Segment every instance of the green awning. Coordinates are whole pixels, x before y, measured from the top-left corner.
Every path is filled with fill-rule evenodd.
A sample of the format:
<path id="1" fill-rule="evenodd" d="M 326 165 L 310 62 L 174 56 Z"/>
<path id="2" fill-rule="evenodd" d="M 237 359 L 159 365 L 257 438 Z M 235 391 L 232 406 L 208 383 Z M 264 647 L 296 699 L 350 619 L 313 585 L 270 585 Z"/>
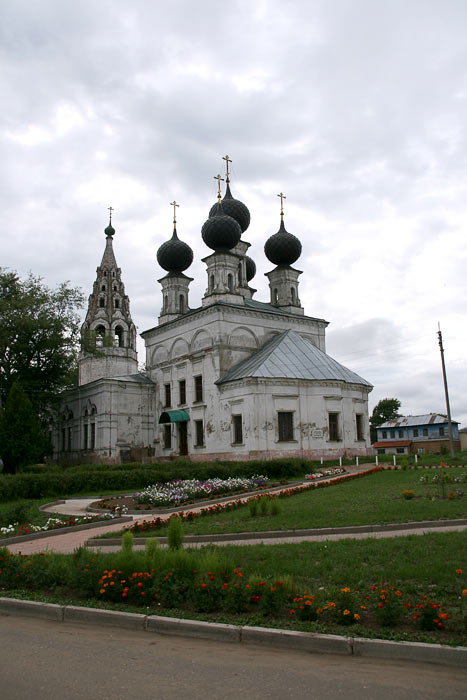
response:
<path id="1" fill-rule="evenodd" d="M 167 411 L 162 413 L 159 419 L 159 424 L 164 424 L 169 423 L 189 421 L 189 414 L 184 410 L 177 410 L 173 411 Z"/>

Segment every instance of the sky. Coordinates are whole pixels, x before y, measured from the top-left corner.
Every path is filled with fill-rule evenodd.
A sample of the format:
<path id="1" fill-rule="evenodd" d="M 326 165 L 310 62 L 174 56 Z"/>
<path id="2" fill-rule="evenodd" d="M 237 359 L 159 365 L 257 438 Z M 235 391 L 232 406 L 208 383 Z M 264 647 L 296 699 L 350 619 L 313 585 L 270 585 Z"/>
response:
<path id="1" fill-rule="evenodd" d="M 0 28 L 0 265 L 24 275 L 31 271 L 52 287 L 66 279 L 89 295 L 103 253 L 109 205 L 113 207 L 114 249 L 139 333 L 156 325 L 161 305 L 157 248 L 172 235 L 172 200 L 177 200 L 178 236 L 193 248 L 195 260 L 191 268 L 190 307 L 198 307 L 208 283 L 202 259 L 209 253 L 199 232 L 216 197 L 215 175 L 224 173 L 223 155 L 230 155 L 232 193 L 249 207 L 252 223 L 243 238 L 252 244 L 249 253 L 256 263 L 256 300 L 269 301 L 266 272 L 273 268 L 264 255 L 264 243 L 280 226 L 280 202 L 276 194 L 285 193 L 285 227 L 302 241 L 302 255 L 294 266 L 302 271 L 299 292 L 306 315 L 328 320 L 327 353 L 374 384 L 369 412 L 382 397 L 398 397 L 404 416 L 446 411 L 437 332 L 441 324 L 453 419 L 467 425 L 467 250 L 467 3 L 463 0 L 270 0 L 172 0 L 170 4 L 156 0 L 3 0 Z M 144 363 L 144 344 L 139 343 L 139 360 Z"/>

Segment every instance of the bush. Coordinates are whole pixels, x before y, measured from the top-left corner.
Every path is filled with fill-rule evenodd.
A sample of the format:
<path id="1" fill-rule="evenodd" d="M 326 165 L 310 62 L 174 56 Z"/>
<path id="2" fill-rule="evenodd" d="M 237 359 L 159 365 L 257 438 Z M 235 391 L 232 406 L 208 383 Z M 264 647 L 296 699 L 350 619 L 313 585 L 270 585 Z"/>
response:
<path id="1" fill-rule="evenodd" d="M 176 515 L 172 515 L 169 520 L 168 530 L 167 528 L 168 545 L 169 549 L 174 550 L 181 549 L 184 537 L 183 526 L 181 518 Z"/>

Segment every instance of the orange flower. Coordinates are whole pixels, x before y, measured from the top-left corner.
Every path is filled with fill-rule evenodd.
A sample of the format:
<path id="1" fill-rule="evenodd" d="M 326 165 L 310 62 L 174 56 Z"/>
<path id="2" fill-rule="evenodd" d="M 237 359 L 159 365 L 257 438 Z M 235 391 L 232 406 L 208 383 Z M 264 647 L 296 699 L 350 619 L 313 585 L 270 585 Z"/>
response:
<path id="1" fill-rule="evenodd" d="M 462 596 L 466 596 L 467 598 L 467 589 L 463 589 L 462 592 Z"/>
<path id="2" fill-rule="evenodd" d="M 354 614 L 354 619 L 358 621 L 359 619 L 360 621 L 360 615 L 357 613 Z"/>
<path id="3" fill-rule="evenodd" d="M 463 569 L 459 568 L 457 570 L 456 568 L 456 572 L 457 574 L 461 574 L 463 573 Z"/>
<path id="4" fill-rule="evenodd" d="M 345 616 L 350 615 L 350 611 L 347 609 L 346 608 L 343 612 L 344 617 Z"/>
<path id="5" fill-rule="evenodd" d="M 348 587 L 343 587 L 345 588 L 341 588 L 341 592 L 348 593 L 346 592 L 350 592 L 350 588 Z"/>

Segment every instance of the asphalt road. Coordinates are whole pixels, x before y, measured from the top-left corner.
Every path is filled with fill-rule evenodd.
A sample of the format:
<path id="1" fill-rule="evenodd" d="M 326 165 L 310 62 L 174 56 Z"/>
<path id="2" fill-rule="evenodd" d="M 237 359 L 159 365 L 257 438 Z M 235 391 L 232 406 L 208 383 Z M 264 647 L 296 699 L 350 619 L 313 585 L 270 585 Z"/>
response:
<path id="1" fill-rule="evenodd" d="M 1 616 L 0 622 L 0 697 L 4 700 L 189 700 L 272 700 L 278 698 L 306 698 L 312 700 L 463 700 L 467 697 L 467 670 L 431 665 L 371 660 L 361 658 L 278 651 L 261 648 L 196 640 L 93 626 L 61 623 L 13 616 Z"/>

